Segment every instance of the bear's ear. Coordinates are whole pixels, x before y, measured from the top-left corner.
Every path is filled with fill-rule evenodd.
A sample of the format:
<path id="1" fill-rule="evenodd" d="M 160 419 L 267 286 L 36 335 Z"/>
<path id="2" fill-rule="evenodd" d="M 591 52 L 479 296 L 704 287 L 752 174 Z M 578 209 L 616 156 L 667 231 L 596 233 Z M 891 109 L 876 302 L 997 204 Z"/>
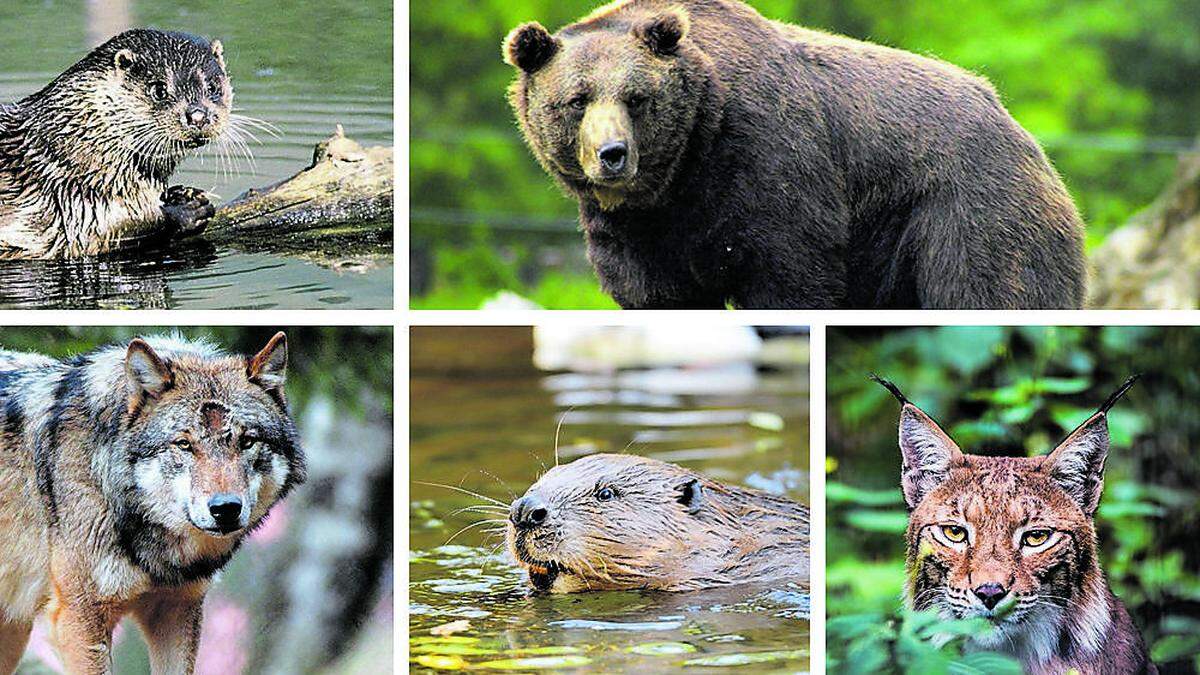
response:
<path id="1" fill-rule="evenodd" d="M 558 51 L 560 44 L 539 22 L 528 22 L 513 29 L 504 40 L 503 53 L 505 62 L 527 73 L 533 73 L 545 66 Z"/>
<path id="2" fill-rule="evenodd" d="M 689 18 L 682 10 L 672 9 L 648 19 L 636 25 L 634 29 L 634 35 L 648 47 L 654 53 L 663 56 L 675 55 L 679 44 L 689 29 Z"/>

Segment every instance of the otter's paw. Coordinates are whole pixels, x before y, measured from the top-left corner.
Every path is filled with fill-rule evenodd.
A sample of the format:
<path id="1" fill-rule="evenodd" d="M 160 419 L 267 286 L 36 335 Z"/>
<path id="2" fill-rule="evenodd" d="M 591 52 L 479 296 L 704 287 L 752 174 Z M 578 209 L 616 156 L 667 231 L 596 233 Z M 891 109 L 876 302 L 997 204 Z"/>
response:
<path id="1" fill-rule="evenodd" d="M 197 188 L 176 185 L 170 187 L 162 193 L 163 210 L 168 219 L 176 229 L 178 236 L 185 237 L 200 233 L 205 229 L 207 222 L 215 213 L 215 209 L 203 191 Z"/>

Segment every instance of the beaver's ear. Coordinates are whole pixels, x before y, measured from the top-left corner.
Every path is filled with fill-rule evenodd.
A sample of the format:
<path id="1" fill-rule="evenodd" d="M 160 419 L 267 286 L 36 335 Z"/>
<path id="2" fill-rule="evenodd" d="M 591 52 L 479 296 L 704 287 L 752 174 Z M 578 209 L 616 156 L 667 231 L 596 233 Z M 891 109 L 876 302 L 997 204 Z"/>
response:
<path id="1" fill-rule="evenodd" d="M 211 52 L 223 71 L 226 71 L 226 66 L 223 56 L 223 45 L 220 40 L 214 39 L 210 45 Z"/>
<path id="2" fill-rule="evenodd" d="M 679 493 L 676 498 L 678 502 L 684 505 L 689 514 L 695 515 L 699 513 L 703 506 L 704 498 L 703 487 L 699 480 L 693 478 L 684 483 L 677 488 Z"/>
<path id="3" fill-rule="evenodd" d="M 647 20 L 635 26 L 633 30 L 634 35 L 653 52 L 661 56 L 668 56 L 676 53 L 678 46 L 689 30 L 689 20 L 687 14 L 678 9 L 672 9 Z"/>
<path id="4" fill-rule="evenodd" d="M 504 40 L 503 53 L 505 62 L 527 73 L 533 73 L 545 66 L 557 52 L 561 43 L 538 22 L 528 22 L 513 29 Z"/>
<path id="5" fill-rule="evenodd" d="M 963 462 L 963 455 L 957 446 L 941 428 L 926 414 L 911 403 L 905 402 L 902 408 L 899 426 L 899 443 L 902 456 L 902 489 L 909 509 L 915 509 L 927 494 L 948 478 L 951 468 Z"/>
<path id="6" fill-rule="evenodd" d="M 121 49 L 114 55 L 114 63 L 118 71 L 127 71 L 132 67 L 136 60 L 136 55 L 131 49 Z"/>

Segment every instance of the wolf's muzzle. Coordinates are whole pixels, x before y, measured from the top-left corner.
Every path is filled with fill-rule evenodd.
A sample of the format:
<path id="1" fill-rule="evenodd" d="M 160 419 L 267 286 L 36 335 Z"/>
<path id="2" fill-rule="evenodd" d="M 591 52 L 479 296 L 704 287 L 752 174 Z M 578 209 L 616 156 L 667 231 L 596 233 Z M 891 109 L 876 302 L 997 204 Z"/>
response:
<path id="1" fill-rule="evenodd" d="M 224 493 L 215 495 L 209 499 L 207 506 L 219 530 L 223 533 L 230 533 L 242 528 L 241 517 L 243 506 L 243 501 L 238 495 Z"/>

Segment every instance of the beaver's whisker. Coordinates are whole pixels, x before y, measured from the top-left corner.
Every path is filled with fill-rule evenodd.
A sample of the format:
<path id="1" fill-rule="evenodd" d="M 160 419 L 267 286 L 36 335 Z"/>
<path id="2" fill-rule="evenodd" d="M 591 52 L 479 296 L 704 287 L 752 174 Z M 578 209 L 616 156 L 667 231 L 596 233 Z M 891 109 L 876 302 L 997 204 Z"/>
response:
<path id="1" fill-rule="evenodd" d="M 491 505 L 474 505 L 470 506 L 464 507 L 455 510 L 446 516 L 451 518 L 465 512 L 476 512 L 490 515 L 507 516 L 507 511 Z"/>
<path id="2" fill-rule="evenodd" d="M 461 487 L 437 483 L 418 481 L 412 481 L 418 484 L 433 487 L 438 487 L 455 491 L 475 497 L 507 509 L 510 506 L 501 501 Z"/>
<path id="3" fill-rule="evenodd" d="M 486 469 L 480 468 L 479 472 L 493 479 L 515 500 L 517 496 L 508 485 L 508 484 L 497 476 Z"/>
<path id="4" fill-rule="evenodd" d="M 472 523 L 461 529 L 452 535 L 443 545 L 448 545 L 459 535 L 477 526 L 498 522 L 505 522 L 503 521 L 498 521 L 494 520 L 483 520 Z"/>

